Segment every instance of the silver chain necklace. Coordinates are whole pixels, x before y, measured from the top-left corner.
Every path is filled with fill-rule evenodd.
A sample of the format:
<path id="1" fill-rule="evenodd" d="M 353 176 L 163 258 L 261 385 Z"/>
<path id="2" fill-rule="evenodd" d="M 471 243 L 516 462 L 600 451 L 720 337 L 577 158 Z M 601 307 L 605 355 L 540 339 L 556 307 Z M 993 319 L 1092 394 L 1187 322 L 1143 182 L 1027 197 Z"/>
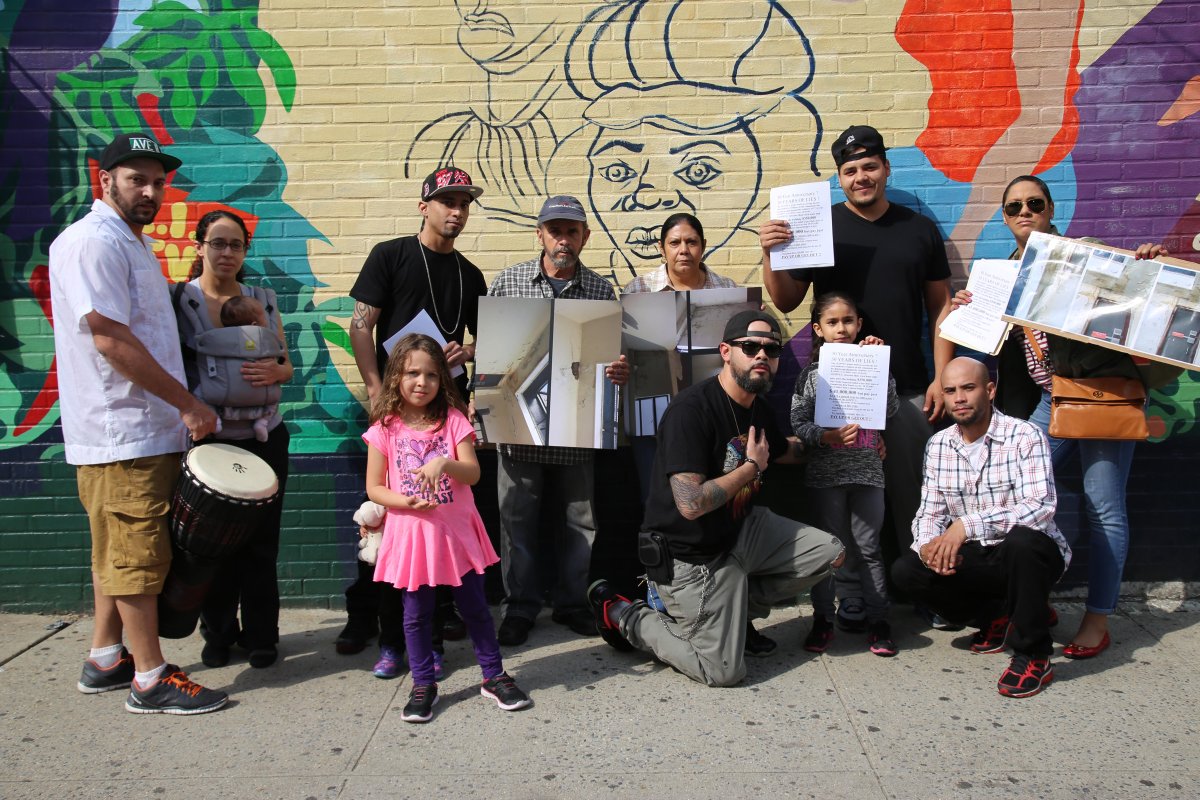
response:
<path id="1" fill-rule="evenodd" d="M 434 292 L 430 270 L 425 253 L 425 248 L 418 235 L 417 240 L 418 246 L 426 272 L 428 285 L 430 291 L 431 305 L 436 323 L 442 332 L 449 337 L 459 328 L 463 306 L 463 279 L 461 261 L 457 252 L 453 250 L 458 271 L 459 287 L 458 313 L 453 326 L 448 329 L 443 325 L 437 305 L 437 301 Z"/>

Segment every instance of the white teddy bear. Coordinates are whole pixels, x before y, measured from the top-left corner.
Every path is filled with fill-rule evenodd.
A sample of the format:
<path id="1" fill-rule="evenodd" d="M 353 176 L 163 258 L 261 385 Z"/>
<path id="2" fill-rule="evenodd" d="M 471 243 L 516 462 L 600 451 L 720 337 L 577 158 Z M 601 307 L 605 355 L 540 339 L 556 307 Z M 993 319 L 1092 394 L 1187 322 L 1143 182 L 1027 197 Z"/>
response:
<path id="1" fill-rule="evenodd" d="M 376 503 L 368 500 L 362 504 L 353 516 L 354 521 L 360 526 L 360 539 L 358 544 L 359 550 L 358 558 L 365 563 L 375 565 L 378 551 L 382 538 L 382 526 L 386 513 L 386 508 Z"/>

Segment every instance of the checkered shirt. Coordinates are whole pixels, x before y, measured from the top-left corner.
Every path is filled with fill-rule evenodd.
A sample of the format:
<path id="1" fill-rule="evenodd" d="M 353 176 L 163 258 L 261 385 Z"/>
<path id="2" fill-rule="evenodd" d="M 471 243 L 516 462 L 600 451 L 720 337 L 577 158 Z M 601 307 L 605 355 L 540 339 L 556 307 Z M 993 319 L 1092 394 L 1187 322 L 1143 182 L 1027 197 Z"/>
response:
<path id="1" fill-rule="evenodd" d="M 496 276 L 488 292 L 488 296 L 532 298 L 554 298 L 553 288 L 541 270 L 541 256 L 515 265 L 504 270 Z M 578 448 L 501 444 L 499 448 L 502 455 L 515 460 L 565 466 L 580 464 L 593 458 L 593 451 L 585 448 Z M 581 263 L 577 266 L 574 276 L 558 297 L 560 299 L 615 300 L 616 296 L 613 285 Z"/>
<path id="2" fill-rule="evenodd" d="M 981 469 L 975 469 L 966 452 L 966 445 L 957 424 L 935 434 L 926 446 L 921 504 L 912 526 L 914 541 L 911 548 L 919 554 L 921 547 L 944 532 L 954 520 L 961 519 L 969 539 L 987 547 L 999 544 L 1014 526 L 1020 525 L 1041 531 L 1053 540 L 1062 554 L 1065 569 L 1070 563 L 1071 549 L 1055 524 L 1056 494 L 1048 442 L 1041 430 L 1031 423 L 1005 415 L 993 408 L 991 424 L 984 436 L 985 458 Z"/>

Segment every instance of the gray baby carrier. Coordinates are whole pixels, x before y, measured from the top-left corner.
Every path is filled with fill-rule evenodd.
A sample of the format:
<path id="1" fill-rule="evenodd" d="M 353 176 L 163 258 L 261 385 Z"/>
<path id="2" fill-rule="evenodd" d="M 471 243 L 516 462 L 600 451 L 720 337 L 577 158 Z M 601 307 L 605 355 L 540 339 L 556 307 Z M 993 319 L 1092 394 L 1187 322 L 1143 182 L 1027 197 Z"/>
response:
<path id="1" fill-rule="evenodd" d="M 265 307 L 268 326 L 247 325 L 230 327 L 213 327 L 202 291 L 196 283 L 176 283 L 172 293 L 183 350 L 183 358 L 189 389 L 203 402 L 219 407 L 247 407 L 275 405 L 281 400 L 281 387 L 278 383 L 263 387 L 254 387 L 241 376 L 241 367 L 246 361 L 284 356 L 286 351 L 278 335 L 279 325 L 274 291 L 260 287 L 246 287 L 252 296 Z"/>

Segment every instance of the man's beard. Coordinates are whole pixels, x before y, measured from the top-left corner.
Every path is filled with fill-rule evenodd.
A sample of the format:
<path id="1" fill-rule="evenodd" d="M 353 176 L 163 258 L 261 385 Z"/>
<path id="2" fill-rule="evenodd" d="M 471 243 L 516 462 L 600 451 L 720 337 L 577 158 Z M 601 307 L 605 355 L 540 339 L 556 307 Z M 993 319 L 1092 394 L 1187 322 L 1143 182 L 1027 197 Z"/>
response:
<path id="1" fill-rule="evenodd" d="M 968 427 L 980 421 L 983 417 L 987 407 L 976 407 L 971 410 L 969 415 L 961 418 L 956 414 L 954 409 L 951 410 L 951 416 L 957 424 L 964 427 Z"/>
<path id="2" fill-rule="evenodd" d="M 150 208 L 139 204 L 140 201 L 129 205 L 118 193 L 114 182 L 109 189 L 109 196 L 122 214 L 129 221 L 141 225 L 151 224 L 161 205 L 152 203 Z"/>
<path id="3" fill-rule="evenodd" d="M 569 252 L 554 251 L 547 256 L 557 269 L 565 271 L 575 268 L 579 262 L 576 254 Z"/>
<path id="4" fill-rule="evenodd" d="M 750 368 L 740 371 L 731 365 L 731 371 L 736 384 L 741 388 L 746 391 L 756 395 L 762 395 L 769 391 L 773 382 L 773 378 L 769 376 L 756 376 L 752 374 Z"/>

